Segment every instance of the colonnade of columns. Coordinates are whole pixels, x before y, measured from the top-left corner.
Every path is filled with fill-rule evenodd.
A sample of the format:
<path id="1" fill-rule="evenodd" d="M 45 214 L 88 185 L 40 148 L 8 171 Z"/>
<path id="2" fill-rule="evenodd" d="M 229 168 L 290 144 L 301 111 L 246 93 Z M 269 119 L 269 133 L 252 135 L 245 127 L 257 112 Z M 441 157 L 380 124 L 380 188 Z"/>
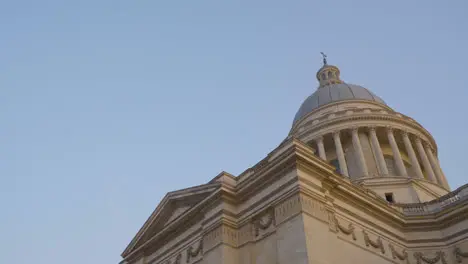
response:
<path id="1" fill-rule="evenodd" d="M 400 131 L 406 151 L 410 160 L 412 170 L 415 175 L 410 176 L 423 179 L 424 175 L 419 161 L 420 159 L 428 180 L 446 187 L 448 186 L 438 161 L 429 143 L 423 142 L 416 135 L 410 136 L 406 131 Z M 367 127 L 366 130 L 368 133 L 370 141 L 370 145 L 374 155 L 378 171 L 380 175 L 385 176 L 390 175 L 376 131 L 376 127 Z M 386 135 L 393 154 L 393 158 L 396 166 L 398 176 L 408 177 L 408 173 L 401 155 L 400 148 L 395 139 L 395 131 L 390 127 L 385 127 Z M 368 169 L 360 140 L 358 127 L 350 128 L 351 134 L 352 144 L 361 176 L 365 177 L 369 176 Z M 335 150 L 341 173 L 345 176 L 349 177 L 348 168 L 340 136 L 341 131 L 337 131 L 332 133 Z M 323 135 L 315 139 L 317 146 L 319 157 L 324 160 L 328 160 L 324 144 Z M 415 152 L 412 141 L 416 147 Z"/>

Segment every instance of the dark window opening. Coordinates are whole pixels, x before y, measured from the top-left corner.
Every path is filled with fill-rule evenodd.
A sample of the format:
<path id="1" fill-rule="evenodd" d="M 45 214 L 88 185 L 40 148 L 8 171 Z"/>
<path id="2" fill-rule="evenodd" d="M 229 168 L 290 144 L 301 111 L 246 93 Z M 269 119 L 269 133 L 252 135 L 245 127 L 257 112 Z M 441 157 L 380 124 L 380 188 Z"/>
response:
<path id="1" fill-rule="evenodd" d="M 385 193 L 385 199 L 390 203 L 394 203 L 394 198 L 393 193 Z"/>

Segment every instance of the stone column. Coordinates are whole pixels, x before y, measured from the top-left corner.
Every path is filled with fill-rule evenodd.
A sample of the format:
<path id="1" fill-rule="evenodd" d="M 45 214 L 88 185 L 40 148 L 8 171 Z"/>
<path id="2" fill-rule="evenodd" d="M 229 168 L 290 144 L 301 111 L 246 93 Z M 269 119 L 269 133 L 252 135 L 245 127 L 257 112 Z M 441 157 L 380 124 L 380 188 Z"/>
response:
<path id="1" fill-rule="evenodd" d="M 417 178 L 423 179 L 424 177 L 418 160 L 407 132 L 403 130 L 402 134 L 403 140 L 408 154 L 411 161 L 412 167 L 414 171 L 416 174 Z"/>
<path id="2" fill-rule="evenodd" d="M 443 186 L 444 186 L 444 181 L 443 177 L 442 172 L 437 161 L 433 154 L 432 150 L 429 144 L 426 142 L 424 145 L 426 153 L 432 166 L 430 167 L 432 167 L 438 183 Z"/>
<path id="3" fill-rule="evenodd" d="M 347 166 L 343 150 L 340 137 L 340 131 L 337 131 L 333 133 L 333 136 L 336 149 L 336 153 L 337 155 L 341 173 L 346 176 L 349 177 Z"/>
<path id="4" fill-rule="evenodd" d="M 374 154 L 375 154 L 380 174 L 383 175 L 388 175 L 388 171 L 380 144 L 377 137 L 376 132 L 376 128 L 374 127 L 369 127 L 369 132 L 371 140 L 371 146 Z"/>
<path id="5" fill-rule="evenodd" d="M 388 127 L 387 130 L 387 134 L 389 142 L 391 146 L 393 155 L 397 168 L 398 172 L 400 175 L 401 176 L 406 177 L 407 175 L 406 169 L 403 162 L 398 146 L 394 137 L 392 128 Z"/>
<path id="6" fill-rule="evenodd" d="M 318 148 L 319 157 L 324 160 L 326 161 L 327 160 L 326 158 L 326 154 L 323 141 L 323 137 L 321 136 L 315 140 Z"/>
<path id="7" fill-rule="evenodd" d="M 421 160 L 422 160 L 425 171 L 430 181 L 437 183 L 437 181 L 436 179 L 429 160 L 426 154 L 423 146 L 420 139 L 416 137 L 415 141 Z"/>
<path id="8" fill-rule="evenodd" d="M 436 159 L 438 166 L 440 169 L 442 177 L 443 177 L 444 185 L 448 191 L 449 189 L 450 191 L 450 186 L 444 173 L 440 165 L 440 161 L 436 156 Z"/>
<path id="9" fill-rule="evenodd" d="M 353 146 L 358 158 L 358 162 L 361 172 L 364 177 L 367 177 L 368 175 L 368 171 L 364 155 L 360 141 L 358 133 L 358 128 L 356 127 L 357 128 L 352 128 L 352 138 Z"/>

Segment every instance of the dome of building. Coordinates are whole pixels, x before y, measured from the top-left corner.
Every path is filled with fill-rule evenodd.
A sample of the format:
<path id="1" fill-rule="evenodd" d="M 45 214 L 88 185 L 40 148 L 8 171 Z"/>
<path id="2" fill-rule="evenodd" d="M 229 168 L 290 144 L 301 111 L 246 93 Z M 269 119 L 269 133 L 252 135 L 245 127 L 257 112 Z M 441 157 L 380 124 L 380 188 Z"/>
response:
<path id="1" fill-rule="evenodd" d="M 384 101 L 367 89 L 359 85 L 347 84 L 340 80 L 340 70 L 335 66 L 327 64 L 325 58 L 323 67 L 319 69 L 316 75 L 320 85 L 316 91 L 305 100 L 294 117 L 293 125 L 303 117 L 322 106 L 335 102 L 346 100 L 362 100 L 371 101 L 386 105 Z"/>
<path id="2" fill-rule="evenodd" d="M 362 100 L 373 101 L 378 103 L 385 104 L 383 100 L 364 87 L 358 85 L 343 83 L 330 84 L 321 87 L 311 95 L 304 101 L 299 109 L 296 114 L 294 119 L 294 123 L 311 112 L 318 108 L 327 104 L 339 101 L 346 100 Z"/>

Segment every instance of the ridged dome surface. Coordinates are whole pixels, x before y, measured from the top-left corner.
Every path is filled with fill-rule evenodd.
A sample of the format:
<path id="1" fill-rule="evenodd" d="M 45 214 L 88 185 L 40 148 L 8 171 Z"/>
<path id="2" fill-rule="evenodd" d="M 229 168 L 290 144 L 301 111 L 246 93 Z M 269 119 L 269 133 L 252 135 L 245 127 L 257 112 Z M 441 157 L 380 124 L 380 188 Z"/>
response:
<path id="1" fill-rule="evenodd" d="M 320 107 L 330 103 L 346 100 L 364 100 L 371 101 L 379 103 L 386 105 L 386 103 L 380 98 L 367 89 L 361 86 L 357 85 L 342 83 L 335 84 L 330 84 L 319 88 L 311 95 L 305 100 L 299 109 L 295 116 L 293 124 L 309 113 Z"/>

